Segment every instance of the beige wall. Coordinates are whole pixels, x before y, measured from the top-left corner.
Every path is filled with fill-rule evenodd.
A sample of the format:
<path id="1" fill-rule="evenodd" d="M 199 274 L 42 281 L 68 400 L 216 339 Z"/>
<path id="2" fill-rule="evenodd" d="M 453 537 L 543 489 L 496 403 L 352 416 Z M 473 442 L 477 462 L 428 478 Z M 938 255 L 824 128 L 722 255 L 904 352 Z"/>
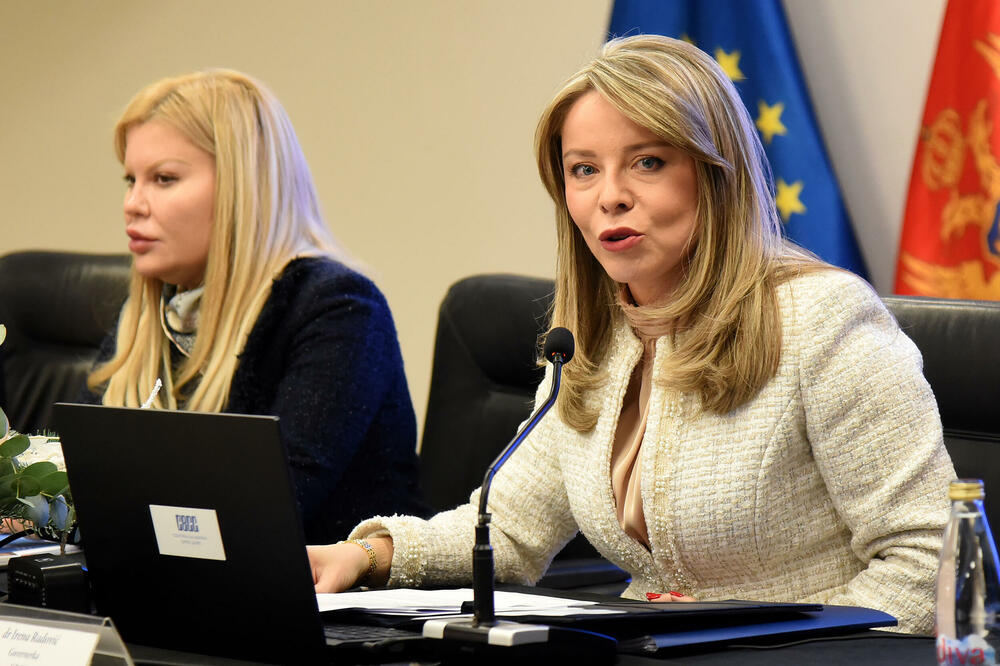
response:
<path id="1" fill-rule="evenodd" d="M 369 266 L 395 313 L 416 410 L 422 414 L 426 401 L 437 306 L 449 283 L 472 273 L 500 271 L 550 276 L 554 270 L 551 207 L 535 175 L 530 143 L 536 117 L 559 82 L 596 50 L 604 34 L 611 0 L 504 0 L 351 1 L 185 0 L 170 3 L 100 0 L 85 2 L 0 2 L 0 252 L 36 248 L 108 252 L 124 251 L 121 171 L 111 151 L 110 130 L 121 108 L 139 87 L 159 77 L 212 66 L 239 68 L 267 82 L 285 104 L 309 159 L 329 223 L 344 244 Z M 890 290 L 903 198 L 944 0 L 785 0 L 812 94 L 877 288 Z"/>

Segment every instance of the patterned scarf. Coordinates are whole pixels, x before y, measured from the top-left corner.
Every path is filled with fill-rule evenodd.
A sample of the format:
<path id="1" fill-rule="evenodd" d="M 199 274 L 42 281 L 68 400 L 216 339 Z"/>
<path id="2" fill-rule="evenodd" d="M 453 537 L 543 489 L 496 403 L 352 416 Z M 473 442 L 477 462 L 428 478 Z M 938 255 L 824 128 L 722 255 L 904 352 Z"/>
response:
<path id="1" fill-rule="evenodd" d="M 204 286 L 178 293 L 176 285 L 164 285 L 161 297 L 161 324 L 166 335 L 183 355 L 189 357 L 194 346 L 196 337 L 199 316 L 200 300 L 204 290 Z"/>

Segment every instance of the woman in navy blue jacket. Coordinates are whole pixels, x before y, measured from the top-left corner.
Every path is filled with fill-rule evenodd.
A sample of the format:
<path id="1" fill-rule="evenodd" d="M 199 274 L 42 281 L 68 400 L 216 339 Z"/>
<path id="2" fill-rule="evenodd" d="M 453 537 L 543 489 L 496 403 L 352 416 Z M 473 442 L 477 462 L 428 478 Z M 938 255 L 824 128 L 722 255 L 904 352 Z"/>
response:
<path id="1" fill-rule="evenodd" d="M 115 335 L 107 341 L 101 362 L 87 380 L 95 399 L 109 405 L 139 406 L 150 400 L 155 408 L 278 415 L 309 542 L 337 540 L 364 515 L 421 510 L 416 495 L 415 419 L 393 322 L 385 299 L 371 281 L 350 268 L 322 218 L 311 176 L 287 115 L 273 95 L 255 80 L 234 71 L 215 70 L 162 80 L 143 89 L 131 101 L 115 128 L 115 147 L 125 172 L 124 226 L 134 258 L 129 297 L 122 310 Z"/>

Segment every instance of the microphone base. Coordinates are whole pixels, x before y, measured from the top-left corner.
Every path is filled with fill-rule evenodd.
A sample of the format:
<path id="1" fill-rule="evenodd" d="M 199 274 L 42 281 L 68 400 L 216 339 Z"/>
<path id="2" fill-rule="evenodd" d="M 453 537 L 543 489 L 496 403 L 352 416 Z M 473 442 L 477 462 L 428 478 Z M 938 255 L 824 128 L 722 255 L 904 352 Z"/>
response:
<path id="1" fill-rule="evenodd" d="M 563 627 L 500 621 L 490 625 L 477 625 L 474 620 L 465 617 L 427 620 L 423 628 L 423 637 L 440 640 L 439 651 L 445 663 L 466 663 L 473 658 L 480 664 L 509 664 L 512 658 L 526 664 L 561 663 L 570 660 L 577 664 L 614 664 L 617 654 L 617 642 L 614 638 L 593 632 Z"/>
<path id="2" fill-rule="evenodd" d="M 543 625 L 524 624 L 504 621 L 498 621 L 491 625 L 477 625 L 474 620 L 466 618 L 446 618 L 426 621 L 423 627 L 423 637 L 428 638 L 511 647 L 522 645 L 548 642 L 550 627 Z"/>

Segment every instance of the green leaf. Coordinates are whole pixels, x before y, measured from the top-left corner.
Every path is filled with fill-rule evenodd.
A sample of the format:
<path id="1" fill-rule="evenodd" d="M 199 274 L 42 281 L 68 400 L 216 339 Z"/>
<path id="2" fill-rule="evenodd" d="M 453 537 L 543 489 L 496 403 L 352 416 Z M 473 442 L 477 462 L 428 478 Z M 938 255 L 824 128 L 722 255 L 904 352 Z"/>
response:
<path id="1" fill-rule="evenodd" d="M 41 486 L 41 492 L 52 497 L 64 495 L 68 490 L 68 477 L 65 471 L 58 470 L 39 478 Z"/>
<path id="2" fill-rule="evenodd" d="M 40 479 L 58 470 L 58 468 L 54 463 L 47 461 L 40 461 L 30 465 L 22 470 L 23 475 L 32 477 L 36 479 Z"/>
<path id="3" fill-rule="evenodd" d="M 18 434 L 4 441 L 0 446 L 0 458 L 12 458 L 26 451 L 30 446 L 30 440 L 26 435 Z"/>
<path id="4" fill-rule="evenodd" d="M 0 407 L 0 439 L 6 438 L 9 433 L 9 422 L 5 414 Z"/>
<path id="5" fill-rule="evenodd" d="M 0 477 L 0 500 L 3 500 L 7 498 L 15 498 L 15 491 L 13 485 L 16 475 L 12 474 L 8 474 Z"/>
<path id="6" fill-rule="evenodd" d="M 37 495 L 41 492 L 41 483 L 36 479 L 28 476 L 18 475 L 11 484 L 16 494 L 20 498 L 24 498 Z"/>
<path id="7" fill-rule="evenodd" d="M 15 468 L 12 460 L 4 458 L 0 458 L 0 478 L 14 475 L 17 471 Z"/>

